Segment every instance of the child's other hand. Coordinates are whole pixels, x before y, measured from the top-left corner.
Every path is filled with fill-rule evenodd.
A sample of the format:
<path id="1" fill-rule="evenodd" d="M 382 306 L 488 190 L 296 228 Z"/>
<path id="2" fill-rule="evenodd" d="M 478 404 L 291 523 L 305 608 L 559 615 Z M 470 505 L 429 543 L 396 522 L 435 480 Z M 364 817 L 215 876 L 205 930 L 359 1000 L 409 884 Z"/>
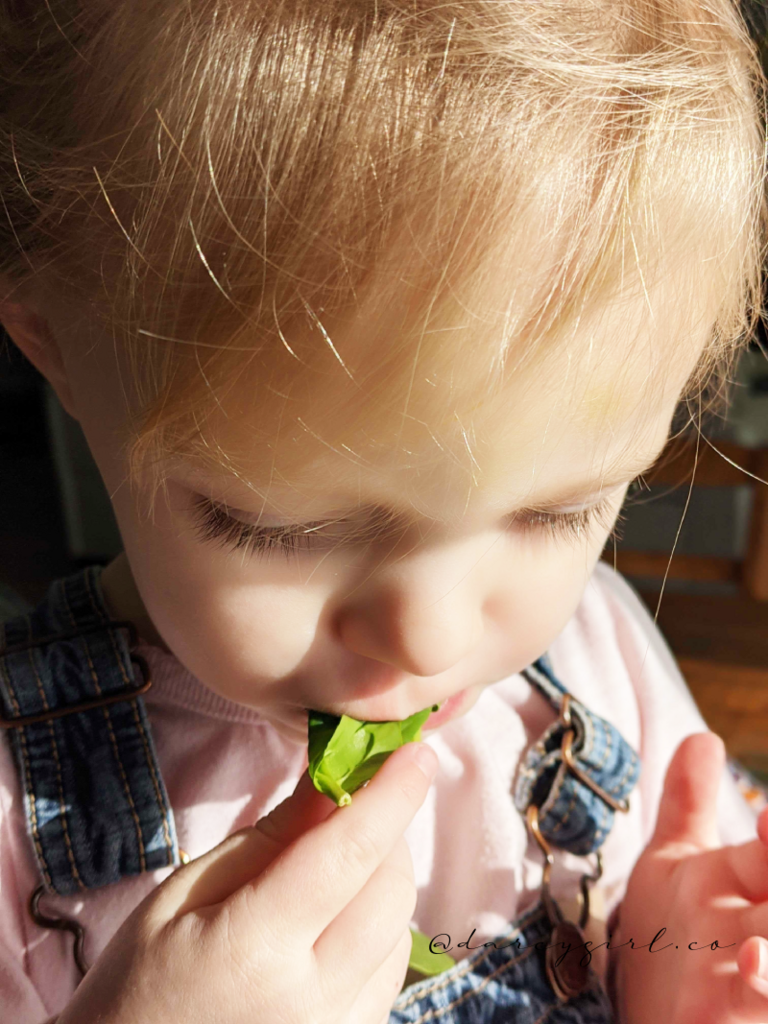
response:
<path id="1" fill-rule="evenodd" d="M 654 837 L 636 865 L 620 908 L 619 927 L 611 939 L 611 957 L 616 966 L 616 999 L 623 1024 L 766 1024 L 768 1017 L 768 944 L 762 936 L 768 936 L 768 809 L 758 821 L 758 839 L 738 846 L 720 847 L 717 825 L 716 798 L 724 763 L 723 741 L 710 732 L 688 737 L 679 747 L 669 767 Z M 635 946 L 616 947 L 633 939 Z M 758 969 L 762 949 L 763 973 Z M 666 931 L 653 940 L 663 927 Z"/>
<path id="2" fill-rule="evenodd" d="M 350 806 L 336 809 L 330 800 L 316 791 L 306 772 L 292 795 L 255 826 L 231 836 L 215 849 L 174 873 L 132 913 L 90 970 L 57 1024 L 208 1024 L 213 1020 L 239 1024 L 383 1024 L 402 986 L 411 950 L 409 924 L 417 900 L 412 864 L 403 833 L 426 796 L 438 759 L 426 744 L 407 744 L 389 758 L 369 785 L 356 793 Z M 427 775 L 417 764 L 414 756 L 420 748 L 427 751 Z"/>

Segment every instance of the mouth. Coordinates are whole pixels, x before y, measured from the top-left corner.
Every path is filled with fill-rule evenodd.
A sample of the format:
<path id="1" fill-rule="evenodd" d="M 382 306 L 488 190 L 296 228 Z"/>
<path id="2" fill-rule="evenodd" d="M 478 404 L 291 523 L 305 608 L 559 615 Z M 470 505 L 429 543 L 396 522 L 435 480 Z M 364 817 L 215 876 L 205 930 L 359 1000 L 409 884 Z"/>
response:
<path id="1" fill-rule="evenodd" d="M 439 705 L 439 709 L 431 714 L 424 724 L 423 731 L 438 728 L 456 716 L 463 706 L 468 691 L 465 689 L 455 694 L 443 703 Z"/>
<path id="2" fill-rule="evenodd" d="M 437 708 L 429 716 L 422 727 L 422 731 L 438 728 L 456 716 L 464 704 L 469 688 L 465 688 L 442 702 L 434 702 L 433 706 Z M 315 710 L 325 714 L 337 717 L 345 715 L 358 721 L 377 722 L 402 721 L 411 716 L 405 715 L 398 717 L 384 715 L 366 716 L 358 714 L 351 714 L 347 711 L 331 710 L 316 707 Z"/>

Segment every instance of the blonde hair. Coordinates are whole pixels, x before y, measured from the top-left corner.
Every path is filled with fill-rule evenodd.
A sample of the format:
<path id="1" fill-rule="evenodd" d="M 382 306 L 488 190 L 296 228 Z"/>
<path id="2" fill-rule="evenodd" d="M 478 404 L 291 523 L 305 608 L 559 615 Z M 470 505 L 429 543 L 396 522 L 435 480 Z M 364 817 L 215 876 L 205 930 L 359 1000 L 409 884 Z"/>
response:
<path id="1" fill-rule="evenodd" d="M 730 0 L 428 0 L 196 0 L 55 0 L 37 5 L 0 2 L 0 270 L 18 281 L 43 271 L 116 333 L 139 391 L 135 427 L 128 453 L 132 479 L 170 454 L 222 464 L 225 452 L 201 437 L 235 380 L 250 374 L 256 387 L 322 357 L 345 373 L 330 327 L 350 308 L 380 311 L 404 302 L 403 329 L 382 353 L 389 390 L 408 387 L 416 352 L 422 367 L 458 367 L 474 389 L 496 386 L 512 352 L 518 366 L 534 357 L 588 308 L 627 287 L 630 266 L 644 287 L 674 265 L 690 266 L 690 281 L 715 296 L 711 340 L 686 392 L 718 394 L 757 314 L 764 230 L 760 65 Z M 472 344 L 453 344 L 449 326 L 468 311 L 479 323 Z M 480 312 L 498 287 L 500 268 L 509 268 L 508 289 L 493 321 Z M 316 349 L 296 338 L 309 327 Z"/>

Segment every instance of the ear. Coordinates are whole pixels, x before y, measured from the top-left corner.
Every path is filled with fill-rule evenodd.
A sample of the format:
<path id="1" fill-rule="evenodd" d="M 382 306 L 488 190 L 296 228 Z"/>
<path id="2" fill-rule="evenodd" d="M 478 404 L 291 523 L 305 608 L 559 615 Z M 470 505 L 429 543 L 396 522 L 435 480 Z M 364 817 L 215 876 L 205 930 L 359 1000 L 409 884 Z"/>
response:
<path id="1" fill-rule="evenodd" d="M 38 310 L 32 300 L 18 296 L 10 298 L 12 291 L 4 279 L 0 279 L 0 322 L 13 341 L 30 362 L 39 370 L 52 386 L 65 410 L 77 420 L 75 406 L 61 349 L 47 320 Z"/>

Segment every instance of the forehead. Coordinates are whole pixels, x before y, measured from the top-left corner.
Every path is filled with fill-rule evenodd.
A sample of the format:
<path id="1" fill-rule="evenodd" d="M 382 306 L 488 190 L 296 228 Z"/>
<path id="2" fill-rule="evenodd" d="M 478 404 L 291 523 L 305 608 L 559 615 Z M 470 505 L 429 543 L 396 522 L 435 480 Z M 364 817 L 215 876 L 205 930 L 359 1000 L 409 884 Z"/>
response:
<path id="1" fill-rule="evenodd" d="M 335 509 L 379 502 L 442 521 L 465 519 L 475 508 L 507 510 L 593 482 L 597 485 L 639 474 L 663 446 L 678 397 L 704 348 L 709 333 L 706 316 L 697 322 L 684 307 L 657 294 L 650 313 L 646 294 L 623 297 L 592 312 L 534 353 L 513 352 L 503 372 L 492 381 L 466 357 L 473 340 L 468 329 L 465 346 L 451 345 L 455 357 L 393 365 L 386 339 L 391 325 L 358 316 L 334 327 L 330 366 L 307 365 L 242 389 L 236 408 L 220 418 L 204 452 L 220 451 L 216 459 L 203 459 L 192 472 L 188 460 L 177 466 L 177 475 L 238 507 L 258 510 L 260 501 L 279 515 L 321 516 Z"/>

